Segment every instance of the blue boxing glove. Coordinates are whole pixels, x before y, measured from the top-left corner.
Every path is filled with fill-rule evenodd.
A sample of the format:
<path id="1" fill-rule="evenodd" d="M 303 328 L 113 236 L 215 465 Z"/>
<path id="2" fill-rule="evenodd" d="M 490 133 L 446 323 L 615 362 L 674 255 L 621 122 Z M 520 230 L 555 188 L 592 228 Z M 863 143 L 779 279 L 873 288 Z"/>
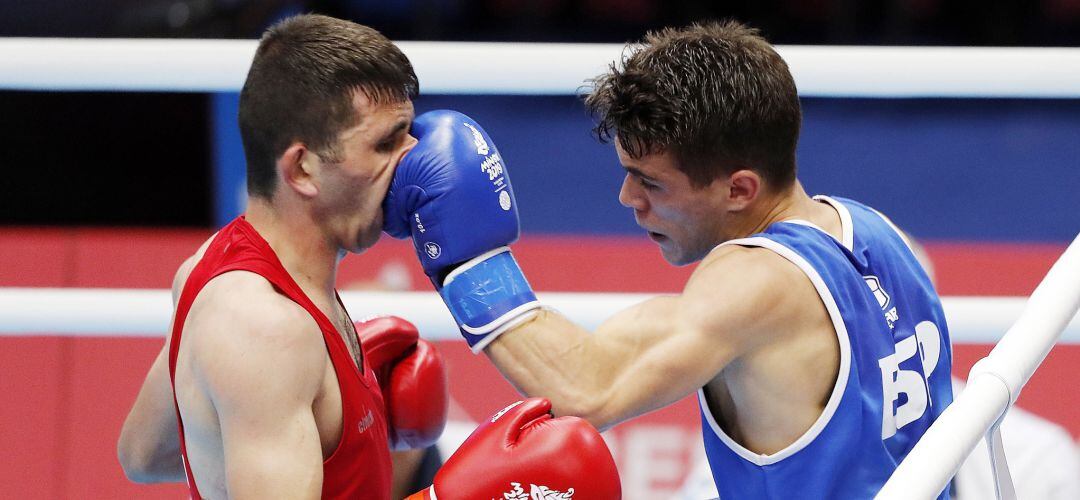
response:
<path id="1" fill-rule="evenodd" d="M 439 292 L 473 351 L 479 352 L 499 335 L 528 318 L 540 305 L 508 247 L 519 235 L 519 221 L 512 189 L 502 158 L 488 135 L 469 117 L 455 111 L 437 110 L 418 116 L 412 124 L 411 133 L 419 142 L 399 163 L 383 205 L 385 232 L 395 238 L 411 237 L 422 267 Z"/>

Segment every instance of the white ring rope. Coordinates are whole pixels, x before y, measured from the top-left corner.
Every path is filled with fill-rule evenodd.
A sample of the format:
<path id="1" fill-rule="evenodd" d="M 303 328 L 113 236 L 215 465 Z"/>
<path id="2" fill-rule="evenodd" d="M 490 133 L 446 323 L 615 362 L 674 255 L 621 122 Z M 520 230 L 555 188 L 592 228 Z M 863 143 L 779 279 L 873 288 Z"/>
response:
<path id="1" fill-rule="evenodd" d="M 884 47 L 834 46 L 779 46 L 778 51 L 788 61 L 802 96 L 841 97 L 971 97 L 1080 98 L 1080 48 Z M 0 89 L 211 92 L 240 90 L 257 43 L 251 40 L 0 38 Z M 571 95 L 577 93 L 586 80 L 603 72 L 608 64 L 619 59 L 624 48 L 618 44 L 490 43 L 462 42 L 398 42 L 413 63 L 425 94 L 500 94 Z"/>
<path id="2" fill-rule="evenodd" d="M 50 288 L 0 288 L 0 335 L 40 335 L 161 337 L 166 330 L 172 313 L 171 295 L 168 290 Z M 352 317 L 357 319 L 380 314 L 391 314 L 404 317 L 415 323 L 425 337 L 441 340 L 460 339 L 456 326 L 439 298 L 434 292 L 387 292 L 343 291 L 341 296 Z M 944 297 L 943 301 L 954 343 L 993 343 L 1022 313 L 1026 297 Z M 602 293 L 549 293 L 539 293 L 541 301 L 567 315 L 570 319 L 592 330 L 611 314 L 652 296 L 647 294 Z M 1080 318 L 1069 324 L 1062 341 L 1080 345 Z"/>
<path id="3" fill-rule="evenodd" d="M 994 425 L 1019 395 L 1020 391 L 1061 335 L 1080 308 L 1080 236 L 1077 236 L 1030 297 L 1021 315 L 987 357 L 977 362 L 970 372 L 966 388 L 927 431 L 894 473 L 876 498 L 881 499 L 934 498 L 951 479 L 977 443 Z"/>

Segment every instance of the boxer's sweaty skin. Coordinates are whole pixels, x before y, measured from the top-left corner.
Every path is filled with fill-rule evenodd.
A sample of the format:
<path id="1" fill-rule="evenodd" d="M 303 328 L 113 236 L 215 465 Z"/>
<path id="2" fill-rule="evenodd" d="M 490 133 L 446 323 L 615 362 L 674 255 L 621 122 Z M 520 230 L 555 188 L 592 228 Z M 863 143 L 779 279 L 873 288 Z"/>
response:
<path id="1" fill-rule="evenodd" d="M 338 381 L 320 328 L 308 311 L 276 290 L 265 278 L 248 271 L 231 271 L 211 279 L 195 298 L 186 320 L 176 364 L 175 382 L 176 398 L 184 424 L 186 451 L 200 494 L 207 498 L 317 498 L 321 495 L 323 461 L 335 451 L 342 434 L 342 401 Z M 247 219 L 272 247 L 290 276 L 343 337 L 354 362 L 361 356 L 351 321 L 336 299 L 334 284 L 338 262 L 346 251 L 359 252 L 375 244 L 382 229 L 381 203 L 398 162 L 416 141 L 407 132 L 414 114 L 411 102 L 376 104 L 360 91 L 352 99 L 361 122 L 338 134 L 342 160 L 331 164 L 299 142 L 291 145 L 277 162 L 283 175 L 273 200 L 249 199 Z M 154 362 L 121 433 L 117 449 L 126 473 L 136 482 L 182 482 L 185 478 L 169 381 L 168 342 Z M 179 269 L 173 285 L 174 301 L 210 241 Z"/>
<path id="2" fill-rule="evenodd" d="M 677 401 L 704 386 L 714 416 L 727 433 L 747 449 L 760 454 L 772 454 L 789 445 L 810 428 L 825 408 L 839 370 L 839 342 L 827 311 L 809 278 L 796 266 L 771 250 L 725 245 L 707 252 L 680 295 L 655 298 L 614 315 L 591 334 L 548 309 L 514 330 L 500 336 L 485 351 L 503 374 L 525 394 L 549 397 L 557 415 L 580 415 L 602 429 Z M 619 152 L 629 173 L 620 199 L 634 208 L 639 223 L 651 231 L 675 233 L 673 218 L 698 210 L 726 211 L 707 198 L 723 198 L 724 183 L 673 201 L 651 194 L 653 205 L 637 203 L 634 191 L 655 182 L 670 190 L 673 183 L 689 184 L 684 174 L 669 166 L 665 169 L 628 159 Z M 711 248 L 720 242 L 756 233 L 776 221 L 795 218 L 808 220 L 838 238 L 842 227 L 837 213 L 832 207 L 811 200 L 797 184 L 789 193 L 778 195 L 758 213 L 730 220 L 714 234 L 689 234 L 681 241 L 699 241 Z M 679 253 L 687 250 L 662 237 L 656 238 L 669 260 L 693 262 Z M 652 216 L 659 210 L 674 206 L 680 210 L 666 220 Z"/>
<path id="3" fill-rule="evenodd" d="M 330 456 L 340 440 L 342 424 L 341 392 L 318 325 L 306 310 L 277 292 L 263 277 L 247 272 L 230 272 L 213 279 L 198 295 L 189 314 L 179 352 L 175 379 L 177 400 L 184 423 L 188 457 L 201 492 L 209 498 L 222 498 L 241 491 L 254 494 L 318 497 L 322 488 L 322 461 Z M 337 324 L 348 324 L 347 315 L 334 303 L 312 297 L 318 306 Z M 285 491 L 279 488 L 285 481 L 290 483 Z"/>
<path id="4" fill-rule="evenodd" d="M 185 424 L 187 450 L 202 493 L 206 498 L 222 498 L 226 496 L 224 448 L 218 413 L 206 387 L 238 382 L 229 376 L 238 361 L 254 362 L 257 356 L 265 366 L 274 366 L 276 380 L 299 382 L 300 386 L 279 388 L 310 399 L 307 405 L 277 405 L 274 414 L 281 414 L 284 407 L 293 406 L 289 420 L 302 422 L 305 429 L 317 432 L 290 436 L 290 448 L 282 450 L 262 450 L 260 460 L 279 458 L 320 465 L 308 469 L 307 487 L 318 497 L 322 462 L 333 452 L 341 436 L 341 398 L 337 380 L 317 324 L 303 308 L 275 291 L 265 279 L 254 274 L 242 271 L 226 273 L 211 281 L 200 293 L 188 315 L 177 365 L 176 388 Z M 177 481 L 184 481 L 175 416 L 171 408 L 171 394 L 165 394 L 167 407 L 158 423 L 162 454 L 174 458 L 167 473 Z M 256 387 L 233 387 L 234 391 L 249 395 L 236 402 L 259 414 L 259 402 L 266 404 L 274 391 L 265 384 L 266 378 Z M 192 268 L 205 250 L 209 241 L 180 267 L 173 285 L 174 303 Z M 355 335 L 346 314 L 336 303 L 320 304 L 336 324 L 348 325 L 347 335 Z M 151 374 L 163 373 L 163 383 L 168 390 L 168 350 L 164 349 L 155 360 Z M 274 424 L 248 419 L 240 432 L 258 432 L 259 426 Z M 249 324 L 256 328 L 260 322 L 265 327 L 244 335 L 234 327 L 239 324 Z M 290 377 L 281 376 L 282 370 L 288 370 Z M 239 345 L 222 345 L 229 340 Z M 291 464 L 267 465 L 276 468 Z M 232 357 L 238 351 L 242 356 Z"/>

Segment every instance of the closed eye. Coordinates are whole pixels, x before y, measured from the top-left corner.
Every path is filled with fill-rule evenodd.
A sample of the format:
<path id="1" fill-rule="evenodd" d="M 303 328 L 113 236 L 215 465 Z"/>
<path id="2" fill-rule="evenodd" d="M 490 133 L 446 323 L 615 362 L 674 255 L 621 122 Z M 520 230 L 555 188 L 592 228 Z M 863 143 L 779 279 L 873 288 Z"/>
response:
<path id="1" fill-rule="evenodd" d="M 642 177 L 638 177 L 640 185 L 645 189 L 650 191 L 655 190 L 660 188 L 660 186 Z"/>
<path id="2" fill-rule="evenodd" d="M 376 152 L 381 153 L 386 153 L 391 152 L 399 141 L 399 137 L 394 137 L 394 138 L 382 141 L 376 145 Z"/>
<path id="3" fill-rule="evenodd" d="M 661 188 L 660 184 L 655 183 L 653 179 L 643 174 L 641 171 L 634 167 L 624 166 L 624 167 L 628 174 L 634 178 L 642 187 L 644 189 L 651 191 L 657 190 Z"/>
<path id="4" fill-rule="evenodd" d="M 409 126 L 409 122 L 404 120 L 397 123 L 386 136 L 377 143 L 375 147 L 376 152 L 381 153 L 388 153 L 392 151 L 400 144 L 406 133 Z"/>

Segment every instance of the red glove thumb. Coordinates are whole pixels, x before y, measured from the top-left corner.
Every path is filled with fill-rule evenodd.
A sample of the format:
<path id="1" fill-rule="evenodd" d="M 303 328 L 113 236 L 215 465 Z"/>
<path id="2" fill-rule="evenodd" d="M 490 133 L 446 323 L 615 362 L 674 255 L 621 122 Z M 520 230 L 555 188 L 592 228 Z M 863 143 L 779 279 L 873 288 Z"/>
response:
<path id="1" fill-rule="evenodd" d="M 416 327 L 404 319 L 391 316 L 375 318 L 354 324 L 361 341 L 366 363 L 372 368 L 379 382 L 386 407 L 391 449 L 421 448 L 434 444 L 443 431 L 448 414 L 449 398 L 446 382 L 446 373 L 442 357 L 432 344 L 420 338 Z"/>

